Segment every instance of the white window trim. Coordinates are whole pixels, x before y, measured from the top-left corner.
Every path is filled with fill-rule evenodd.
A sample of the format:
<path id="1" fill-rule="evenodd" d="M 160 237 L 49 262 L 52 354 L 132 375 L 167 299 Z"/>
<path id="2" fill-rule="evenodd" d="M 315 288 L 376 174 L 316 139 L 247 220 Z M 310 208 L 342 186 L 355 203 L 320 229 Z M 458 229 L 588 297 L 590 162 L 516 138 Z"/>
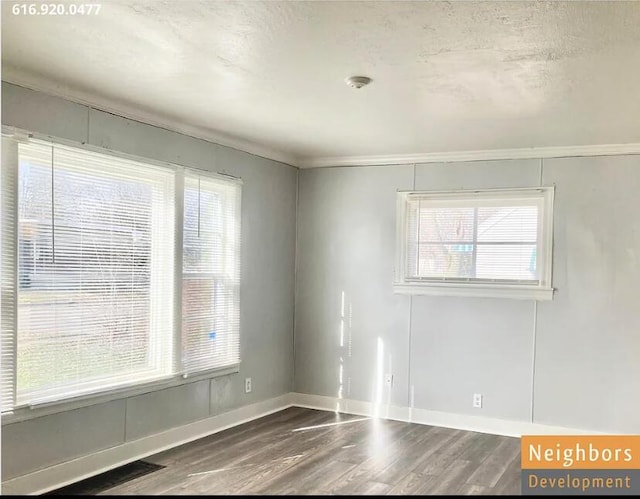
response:
<path id="1" fill-rule="evenodd" d="M 15 404 L 12 411 L 1 414 L 1 424 L 4 425 L 79 408 L 131 397 L 151 392 L 158 391 L 202 380 L 239 373 L 241 361 L 241 356 L 237 363 L 192 373 L 185 373 L 180 370 L 169 375 L 141 383 L 120 385 L 102 390 L 78 394 L 56 399 L 44 398 L 21 404 Z M 202 175 L 236 182 L 242 186 L 242 179 L 225 173 L 211 171 L 148 158 L 39 133 L 7 125 L 2 125 L 2 135 L 18 141 L 32 140 L 46 142 L 135 161 L 170 169 L 176 173 L 175 184 L 176 193 L 175 198 L 176 207 L 175 212 L 176 233 L 175 242 L 176 246 L 174 272 L 175 276 L 174 291 L 174 359 L 181 354 L 181 343 L 182 304 L 180 298 L 182 294 L 182 245 L 183 237 L 182 230 L 184 209 L 183 202 L 184 191 L 177 191 L 184 186 L 184 171 L 191 170 Z M 17 341 L 14 341 L 14 348 L 17 348 Z"/>
<path id="2" fill-rule="evenodd" d="M 440 296 L 506 298 L 545 301 L 553 299 L 554 289 L 552 285 L 553 219 L 554 186 L 522 188 L 434 191 L 397 191 L 396 230 L 396 256 L 393 289 L 395 294 Z M 538 227 L 538 240 L 541 248 L 539 262 L 543 271 L 538 285 L 497 282 L 484 282 L 478 281 L 460 282 L 408 279 L 406 275 L 407 215 L 407 202 L 409 195 L 427 195 L 434 199 L 463 199 L 501 196 L 501 198 L 543 195 L 543 213 L 542 220 Z"/>

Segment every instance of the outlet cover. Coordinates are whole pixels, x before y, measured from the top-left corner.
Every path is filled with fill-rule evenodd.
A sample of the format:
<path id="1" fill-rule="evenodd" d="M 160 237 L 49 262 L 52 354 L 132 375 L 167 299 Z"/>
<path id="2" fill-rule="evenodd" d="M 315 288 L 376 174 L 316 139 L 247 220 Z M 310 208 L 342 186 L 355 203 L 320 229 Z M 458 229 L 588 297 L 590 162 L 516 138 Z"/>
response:
<path id="1" fill-rule="evenodd" d="M 473 407 L 476 408 L 482 408 L 483 404 L 483 395 L 481 394 L 476 394 L 478 393 L 474 394 L 473 395 Z"/>

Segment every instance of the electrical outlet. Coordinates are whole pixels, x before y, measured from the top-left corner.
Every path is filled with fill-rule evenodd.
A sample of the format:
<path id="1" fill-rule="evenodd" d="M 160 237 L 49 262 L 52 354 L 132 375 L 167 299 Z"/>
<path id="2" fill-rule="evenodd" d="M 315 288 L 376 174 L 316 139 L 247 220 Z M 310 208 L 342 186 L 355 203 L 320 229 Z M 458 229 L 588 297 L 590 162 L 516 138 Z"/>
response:
<path id="1" fill-rule="evenodd" d="M 250 393 L 252 390 L 252 379 L 250 378 L 245 378 L 245 393 Z"/>
<path id="2" fill-rule="evenodd" d="M 392 386 L 393 382 L 393 374 L 389 373 L 388 372 L 385 376 L 384 381 L 385 379 L 385 385 L 388 386 Z"/>
<path id="3" fill-rule="evenodd" d="M 476 408 L 482 408 L 483 404 L 483 395 L 481 394 L 476 394 L 478 393 L 474 394 L 473 395 L 473 407 Z"/>

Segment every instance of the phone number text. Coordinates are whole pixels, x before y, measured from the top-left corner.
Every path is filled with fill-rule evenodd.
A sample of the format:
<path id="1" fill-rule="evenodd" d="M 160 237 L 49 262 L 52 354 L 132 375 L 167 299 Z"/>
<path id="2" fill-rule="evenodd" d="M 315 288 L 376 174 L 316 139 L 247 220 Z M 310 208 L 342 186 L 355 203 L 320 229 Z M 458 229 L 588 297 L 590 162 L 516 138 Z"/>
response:
<path id="1" fill-rule="evenodd" d="M 12 14 L 16 16 L 51 16 L 98 15 L 102 5 L 98 3 L 71 3 L 67 4 L 59 3 L 14 3 L 11 9 Z"/>

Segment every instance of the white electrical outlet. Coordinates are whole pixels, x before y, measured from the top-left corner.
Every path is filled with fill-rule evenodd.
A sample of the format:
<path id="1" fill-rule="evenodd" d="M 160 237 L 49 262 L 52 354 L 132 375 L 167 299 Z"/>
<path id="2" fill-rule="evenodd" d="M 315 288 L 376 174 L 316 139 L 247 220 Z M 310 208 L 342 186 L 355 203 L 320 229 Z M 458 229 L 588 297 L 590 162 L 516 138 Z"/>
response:
<path id="1" fill-rule="evenodd" d="M 483 404 L 483 395 L 481 394 L 476 394 L 478 393 L 474 394 L 473 395 L 473 407 L 476 408 L 482 408 Z"/>
<path id="2" fill-rule="evenodd" d="M 393 382 L 393 375 L 394 374 L 389 373 L 385 374 L 385 385 L 388 386 L 392 386 Z"/>
<path id="3" fill-rule="evenodd" d="M 250 393 L 252 390 L 252 382 L 251 378 L 245 378 L 245 393 Z"/>

